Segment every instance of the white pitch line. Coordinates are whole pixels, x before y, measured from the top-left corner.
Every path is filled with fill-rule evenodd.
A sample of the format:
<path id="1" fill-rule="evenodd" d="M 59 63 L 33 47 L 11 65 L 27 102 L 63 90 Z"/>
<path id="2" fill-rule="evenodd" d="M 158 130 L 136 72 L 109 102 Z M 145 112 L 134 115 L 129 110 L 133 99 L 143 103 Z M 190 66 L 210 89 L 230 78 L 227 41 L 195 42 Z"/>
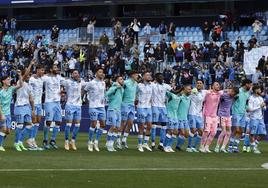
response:
<path id="1" fill-rule="evenodd" d="M 111 168 L 93 169 L 95 168 L 83 169 L 79 168 L 77 169 L 0 169 L 0 172 L 47 172 L 56 171 L 54 172 L 61 171 L 69 172 L 82 171 L 244 171 L 253 170 L 255 171 L 266 170 L 268 169 L 262 168 Z"/>

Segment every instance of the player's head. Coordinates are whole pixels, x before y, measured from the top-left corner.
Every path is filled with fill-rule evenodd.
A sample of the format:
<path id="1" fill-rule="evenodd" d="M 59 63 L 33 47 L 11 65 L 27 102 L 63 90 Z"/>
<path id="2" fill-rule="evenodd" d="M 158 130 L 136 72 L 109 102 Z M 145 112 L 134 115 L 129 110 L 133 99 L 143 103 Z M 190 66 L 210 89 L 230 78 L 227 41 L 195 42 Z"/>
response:
<path id="1" fill-rule="evenodd" d="M 145 71 L 143 74 L 143 80 L 146 82 L 150 82 L 152 78 L 151 77 L 151 72 L 149 71 Z"/>
<path id="2" fill-rule="evenodd" d="M 71 74 L 71 77 L 75 80 L 77 81 L 80 80 L 80 75 L 78 71 L 79 70 L 74 69 Z"/>
<path id="3" fill-rule="evenodd" d="M 242 88 L 243 86 L 245 90 L 249 91 L 252 87 L 252 81 L 248 79 L 244 79 L 243 81 L 242 79 Z"/>
<path id="4" fill-rule="evenodd" d="M 252 88 L 253 94 L 260 96 L 262 93 L 261 87 L 258 85 L 254 85 Z"/>
<path id="5" fill-rule="evenodd" d="M 164 80 L 163 74 L 161 73 L 156 73 L 155 76 L 156 81 L 160 84 L 162 84 Z"/>
<path id="6" fill-rule="evenodd" d="M 36 72 L 37 76 L 43 77 L 42 76 L 44 75 L 45 71 L 45 69 L 43 65 L 42 64 L 38 64 L 36 67 Z"/>
<path id="7" fill-rule="evenodd" d="M 96 70 L 96 78 L 101 80 L 104 79 L 105 74 L 104 73 L 104 69 L 102 67 L 98 67 Z"/>
<path id="8" fill-rule="evenodd" d="M 122 86 L 124 85 L 124 80 L 122 76 L 116 76 L 115 79 L 116 82 Z"/>
<path id="9" fill-rule="evenodd" d="M 134 71 L 130 71 L 129 73 L 129 77 L 136 81 L 138 81 L 138 76 L 139 78 L 138 72 L 133 70 Z"/>
<path id="10" fill-rule="evenodd" d="M 49 69 L 51 74 L 52 74 L 56 75 L 58 72 L 58 66 L 56 64 L 52 64 L 54 65 L 51 65 Z"/>
<path id="11" fill-rule="evenodd" d="M 9 87 L 11 84 L 11 80 L 10 76 L 3 76 L 1 79 L 2 86 L 4 86 Z"/>
<path id="12" fill-rule="evenodd" d="M 228 90 L 228 94 L 232 97 L 234 97 L 239 94 L 239 88 L 237 87 L 233 87 Z"/>
<path id="13" fill-rule="evenodd" d="M 219 82 L 214 82 L 212 85 L 212 90 L 216 91 L 220 91 L 220 86 Z"/>
<path id="14" fill-rule="evenodd" d="M 21 71 L 21 75 L 23 75 L 23 81 L 24 81 L 28 82 L 30 78 L 30 74 L 25 75 L 26 71 L 26 69 L 24 69 Z"/>
<path id="15" fill-rule="evenodd" d="M 187 86 L 186 84 L 183 88 L 183 91 L 186 96 L 187 96 L 191 95 L 192 87 L 189 83 Z"/>
<path id="16" fill-rule="evenodd" d="M 197 80 L 196 85 L 197 90 L 199 91 L 203 89 L 204 85 L 202 80 Z"/>

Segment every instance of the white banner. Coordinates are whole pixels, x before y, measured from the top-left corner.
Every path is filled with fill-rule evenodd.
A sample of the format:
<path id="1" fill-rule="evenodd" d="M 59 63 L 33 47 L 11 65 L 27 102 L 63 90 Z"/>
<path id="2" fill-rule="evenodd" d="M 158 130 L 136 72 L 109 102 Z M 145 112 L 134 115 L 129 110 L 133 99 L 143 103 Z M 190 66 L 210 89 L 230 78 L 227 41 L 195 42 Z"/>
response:
<path id="1" fill-rule="evenodd" d="M 253 48 L 253 49 L 249 51 L 245 50 L 244 55 L 244 67 L 243 67 L 246 74 L 247 75 L 251 75 L 255 73 L 256 71 L 256 67 L 258 66 L 258 62 L 262 56 L 268 57 L 268 46 L 263 46 L 259 48 Z"/>

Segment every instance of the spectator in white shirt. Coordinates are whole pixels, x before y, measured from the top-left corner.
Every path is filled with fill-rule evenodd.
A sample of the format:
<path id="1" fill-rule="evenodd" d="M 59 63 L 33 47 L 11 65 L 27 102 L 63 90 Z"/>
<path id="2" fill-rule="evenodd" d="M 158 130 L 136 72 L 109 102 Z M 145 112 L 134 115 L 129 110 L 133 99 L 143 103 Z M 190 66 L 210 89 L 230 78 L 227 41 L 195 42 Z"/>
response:
<path id="1" fill-rule="evenodd" d="M 87 30 L 88 42 L 93 42 L 94 38 L 94 28 L 95 22 L 89 21 L 89 24 L 87 26 Z"/>
<path id="2" fill-rule="evenodd" d="M 145 33 L 146 40 L 150 40 L 151 34 L 151 27 L 149 23 L 146 23 L 146 25 L 143 30 L 144 30 L 144 35 Z"/>
<path id="3" fill-rule="evenodd" d="M 141 26 L 140 21 L 139 23 L 135 17 L 132 23 L 131 21 L 131 26 L 134 32 L 134 36 L 133 40 L 137 39 L 136 40 L 136 44 L 138 44 L 138 36 L 140 29 Z"/>
<path id="4" fill-rule="evenodd" d="M 253 30 L 253 31 L 258 41 L 260 40 L 259 36 L 262 29 L 262 23 L 258 20 L 254 20 L 256 21 L 252 24 Z"/>

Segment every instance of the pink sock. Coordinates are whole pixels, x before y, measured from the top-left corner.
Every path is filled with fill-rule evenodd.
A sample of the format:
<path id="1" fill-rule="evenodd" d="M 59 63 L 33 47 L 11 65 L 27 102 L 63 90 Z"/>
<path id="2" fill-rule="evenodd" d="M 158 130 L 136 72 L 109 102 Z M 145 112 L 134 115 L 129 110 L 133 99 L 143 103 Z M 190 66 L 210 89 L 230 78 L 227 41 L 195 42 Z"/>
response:
<path id="1" fill-rule="evenodd" d="M 216 133 L 215 132 L 211 132 L 207 140 L 207 141 L 206 145 L 209 146 L 210 146 L 214 138 Z"/>
<path id="2" fill-rule="evenodd" d="M 228 144 L 231 134 L 231 132 L 226 132 L 226 134 L 223 142 L 223 146 L 226 146 Z"/>
<path id="3" fill-rule="evenodd" d="M 203 133 L 201 140 L 201 146 L 204 146 L 206 144 L 209 133 L 206 131 L 204 132 Z"/>
<path id="4" fill-rule="evenodd" d="M 221 145 L 222 142 L 225 135 L 226 135 L 226 131 L 222 131 L 218 138 L 217 143 L 217 145 Z"/>

